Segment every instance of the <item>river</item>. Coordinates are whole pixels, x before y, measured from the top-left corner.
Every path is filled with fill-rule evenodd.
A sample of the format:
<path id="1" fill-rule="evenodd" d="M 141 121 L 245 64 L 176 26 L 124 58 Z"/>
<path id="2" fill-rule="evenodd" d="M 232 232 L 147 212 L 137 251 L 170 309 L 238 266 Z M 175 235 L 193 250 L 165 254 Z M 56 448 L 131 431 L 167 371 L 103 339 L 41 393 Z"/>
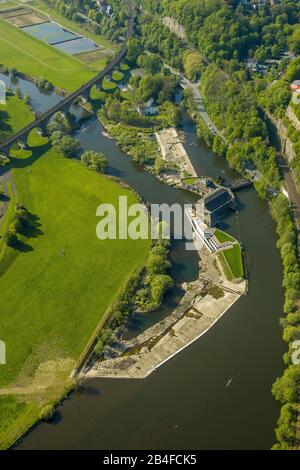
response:
<path id="1" fill-rule="evenodd" d="M 99 379 L 88 382 L 73 394 L 58 407 L 53 422 L 36 425 L 18 445 L 16 449 L 140 449 L 269 449 L 275 440 L 274 430 L 279 414 L 279 406 L 271 396 L 271 385 L 283 369 L 282 357 L 284 350 L 279 323 L 283 305 L 282 272 L 279 255 L 276 246 L 275 226 L 270 216 L 267 204 L 258 198 L 254 191 L 245 191 L 238 195 L 239 219 L 233 214 L 226 218 L 223 227 L 242 241 L 246 249 L 249 273 L 249 293 L 235 304 L 209 332 L 159 369 L 156 373 L 144 380 Z M 94 117 L 85 122 L 76 134 L 83 148 L 103 151 L 109 158 L 109 173 L 121 178 L 136 190 L 149 202 L 191 202 L 192 197 L 187 192 L 168 187 L 151 175 L 146 173 L 119 150 L 114 141 L 103 135 L 101 125 Z M 186 119 L 182 127 L 186 138 L 186 149 L 199 175 L 222 176 L 229 180 L 233 176 L 224 159 L 213 156 L 210 150 L 197 139 L 194 124 Z M 172 248 L 173 270 L 176 280 L 191 280 L 196 278 L 198 261 L 196 253 L 184 251 L 184 243 L 177 242 Z M 161 318 L 176 303 L 176 299 L 169 299 L 168 305 L 158 313 L 135 319 L 131 326 L 132 334 L 140 331 Z M 38 110 L 55 103 L 56 97 L 47 95 L 47 106 L 44 102 L 44 95 L 35 90 L 32 105 L 38 100 Z M 230 386 L 225 386 L 232 379 Z"/>

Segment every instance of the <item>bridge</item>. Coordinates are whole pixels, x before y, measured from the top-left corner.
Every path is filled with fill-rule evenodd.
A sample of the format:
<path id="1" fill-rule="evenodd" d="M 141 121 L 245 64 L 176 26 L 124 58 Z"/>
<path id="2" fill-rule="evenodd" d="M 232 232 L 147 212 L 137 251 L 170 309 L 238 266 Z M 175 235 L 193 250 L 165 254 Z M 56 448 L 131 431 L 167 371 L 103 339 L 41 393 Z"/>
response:
<path id="1" fill-rule="evenodd" d="M 102 81 L 106 75 L 111 74 L 115 67 L 119 65 L 122 60 L 125 56 L 127 51 L 127 41 L 132 37 L 134 20 L 134 11 L 131 0 L 124 0 L 128 9 L 128 23 L 124 46 L 116 56 L 107 66 L 107 67 L 88 82 L 75 91 L 37 118 L 32 122 L 9 138 L 0 145 L 0 155 L 7 156 L 12 145 L 16 143 L 23 148 L 27 148 L 27 140 L 30 133 L 34 128 L 40 130 L 43 135 L 47 135 L 47 126 L 51 118 L 58 112 L 68 113 L 75 100 L 80 97 L 87 99 L 90 97 L 91 90 L 94 85 L 101 90 Z"/>
<path id="2" fill-rule="evenodd" d="M 237 179 L 226 185 L 226 186 L 234 192 L 235 192 L 251 188 L 253 187 L 253 181 L 245 179 L 246 178 L 239 178 Z"/>

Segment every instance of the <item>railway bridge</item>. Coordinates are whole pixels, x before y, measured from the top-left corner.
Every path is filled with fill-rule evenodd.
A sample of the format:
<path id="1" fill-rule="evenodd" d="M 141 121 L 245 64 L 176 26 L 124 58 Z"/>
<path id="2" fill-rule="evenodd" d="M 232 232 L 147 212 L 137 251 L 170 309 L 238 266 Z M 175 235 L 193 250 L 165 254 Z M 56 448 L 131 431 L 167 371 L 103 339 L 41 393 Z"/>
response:
<path id="1" fill-rule="evenodd" d="M 131 37 L 133 33 L 134 11 L 131 0 L 125 0 L 128 10 L 128 23 L 125 43 L 121 51 L 116 56 L 107 66 L 107 67 L 85 84 L 62 100 L 57 104 L 48 110 L 25 127 L 10 137 L 0 145 L 0 154 L 4 157 L 8 156 L 11 146 L 17 144 L 22 148 L 27 148 L 27 142 L 29 135 L 33 129 L 40 131 L 43 135 L 47 135 L 47 126 L 51 118 L 58 112 L 68 113 L 73 103 L 80 97 L 87 99 L 90 97 L 91 89 L 95 86 L 101 90 L 102 82 L 105 76 L 110 75 L 113 71 L 120 63 L 125 56 L 127 51 L 127 42 Z"/>

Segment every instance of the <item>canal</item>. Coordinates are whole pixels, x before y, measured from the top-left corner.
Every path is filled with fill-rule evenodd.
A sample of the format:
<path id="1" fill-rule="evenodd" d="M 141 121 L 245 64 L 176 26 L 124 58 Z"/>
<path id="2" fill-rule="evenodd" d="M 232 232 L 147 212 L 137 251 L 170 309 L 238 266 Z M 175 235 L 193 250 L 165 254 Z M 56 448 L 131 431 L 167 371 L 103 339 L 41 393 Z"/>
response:
<path id="1" fill-rule="evenodd" d="M 279 407 L 271 395 L 271 385 L 283 370 L 282 357 L 284 350 L 279 323 L 283 304 L 282 273 L 279 255 L 276 248 L 275 226 L 270 216 L 267 204 L 258 198 L 254 191 L 245 191 L 238 195 L 239 218 L 234 213 L 225 219 L 223 228 L 239 238 L 246 248 L 249 273 L 249 293 L 235 304 L 206 335 L 169 361 L 150 377 L 144 380 L 124 380 L 102 379 L 90 381 L 81 387 L 58 407 L 53 422 L 39 424 L 18 444 L 19 449 L 268 449 L 275 442 L 274 430 L 279 414 Z M 120 151 L 113 141 L 104 134 L 102 126 L 94 117 L 83 123 L 76 135 L 84 149 L 91 149 L 104 152 L 109 160 L 109 173 L 122 179 L 135 189 L 148 202 L 186 203 L 192 201 L 192 196 L 184 191 L 168 187 L 143 170 Z M 185 146 L 199 175 L 222 176 L 229 180 L 234 176 L 223 159 L 212 155 L 211 151 L 198 139 L 192 122 L 185 120 L 183 130 L 186 140 Z M 197 277 L 198 258 L 196 253 L 185 251 L 183 242 L 177 242 L 173 247 L 174 274 L 177 280 L 191 280 Z M 157 313 L 142 317 L 132 323 L 132 334 L 140 331 L 159 319 L 176 303 L 176 299 L 169 299 L 169 305 Z M 38 109 L 43 108 L 44 95 L 35 91 L 32 103 L 39 101 Z M 47 104 L 51 101 L 59 98 L 47 95 Z M 226 386 L 231 378 L 230 386 Z"/>

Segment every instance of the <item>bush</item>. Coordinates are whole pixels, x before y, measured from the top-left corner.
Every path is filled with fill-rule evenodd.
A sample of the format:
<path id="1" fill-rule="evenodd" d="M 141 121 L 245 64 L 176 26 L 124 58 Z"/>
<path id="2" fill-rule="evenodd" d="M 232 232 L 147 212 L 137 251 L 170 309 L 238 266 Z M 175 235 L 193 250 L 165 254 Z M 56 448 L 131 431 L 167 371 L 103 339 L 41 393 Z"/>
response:
<path id="1" fill-rule="evenodd" d="M 107 158 L 102 153 L 98 153 L 93 151 L 85 151 L 82 155 L 81 157 L 81 161 L 85 166 L 94 171 L 101 173 L 105 173 L 107 168 Z"/>
<path id="2" fill-rule="evenodd" d="M 277 447 L 274 446 L 274 448 L 285 450 L 293 449 L 294 447 L 296 432 L 296 428 L 298 413 L 297 409 L 294 405 L 286 404 L 282 406 L 279 420 L 278 421 L 278 426 L 276 430 L 276 436 L 278 441 L 280 445 Z"/>
<path id="3" fill-rule="evenodd" d="M 283 376 L 277 379 L 273 385 L 272 392 L 275 398 L 282 403 L 292 402 L 296 402 L 298 398 L 298 388 L 300 384 L 300 366 L 296 365 L 290 365 L 284 372 Z"/>
<path id="4" fill-rule="evenodd" d="M 50 420 L 53 416 L 55 412 L 55 409 L 53 405 L 45 405 L 47 406 L 43 407 L 39 415 L 39 419 L 46 422 Z"/>
<path id="5" fill-rule="evenodd" d="M 154 277 L 151 282 L 151 295 L 154 302 L 158 305 L 161 303 L 165 294 L 168 290 L 172 289 L 174 283 L 171 277 L 167 275 L 163 274 L 164 275 L 159 275 Z"/>
<path id="6" fill-rule="evenodd" d="M 169 261 L 167 260 L 165 256 L 161 256 L 154 254 L 150 254 L 150 255 L 147 262 L 147 271 L 149 275 L 152 275 L 163 274 L 169 269 L 171 265 Z"/>
<path id="7" fill-rule="evenodd" d="M 51 136 L 51 140 L 53 145 L 57 152 L 62 154 L 63 155 L 68 158 L 76 157 L 78 153 L 79 149 L 79 142 L 75 139 L 68 135 L 64 135 L 61 131 L 55 131 Z"/>

